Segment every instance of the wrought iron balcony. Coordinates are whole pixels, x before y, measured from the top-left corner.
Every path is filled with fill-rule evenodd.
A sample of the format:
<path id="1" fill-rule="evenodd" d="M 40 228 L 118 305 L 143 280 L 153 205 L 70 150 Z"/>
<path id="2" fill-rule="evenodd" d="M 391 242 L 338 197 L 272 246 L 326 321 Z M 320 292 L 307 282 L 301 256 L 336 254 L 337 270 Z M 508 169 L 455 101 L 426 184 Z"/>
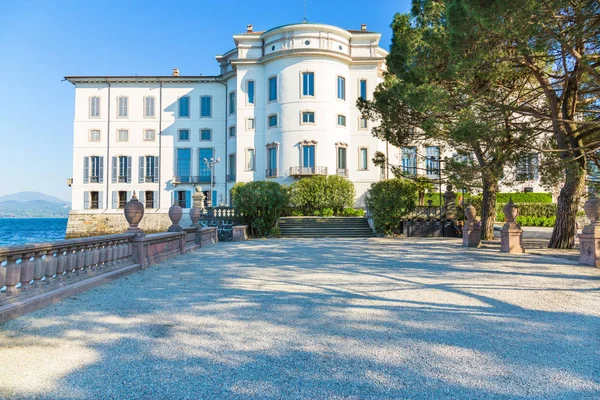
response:
<path id="1" fill-rule="evenodd" d="M 156 182 L 155 177 L 156 176 L 150 175 L 146 175 L 144 179 L 145 182 L 148 183 L 152 183 Z"/>
<path id="2" fill-rule="evenodd" d="M 172 183 L 175 184 L 181 184 L 190 183 L 194 184 L 199 183 L 210 183 L 210 175 L 203 175 L 199 176 L 175 176 Z"/>
<path id="3" fill-rule="evenodd" d="M 337 168 L 337 175 L 343 177 L 348 177 L 349 175 L 349 169 Z"/>
<path id="4" fill-rule="evenodd" d="M 236 181 L 236 174 L 228 174 L 226 177 L 226 178 L 228 182 L 231 181 Z"/>
<path id="5" fill-rule="evenodd" d="M 278 170 L 276 169 L 268 168 L 267 170 L 266 168 L 265 176 L 268 178 L 273 178 L 278 177 Z"/>
<path id="6" fill-rule="evenodd" d="M 290 168 L 289 175 L 293 177 L 311 176 L 318 175 L 327 175 L 327 167 L 320 166 L 310 167 L 306 167 L 294 166 Z"/>
<path id="7" fill-rule="evenodd" d="M 91 177 L 90 175 L 90 183 L 100 183 L 100 178 L 101 177 L 92 175 Z"/>

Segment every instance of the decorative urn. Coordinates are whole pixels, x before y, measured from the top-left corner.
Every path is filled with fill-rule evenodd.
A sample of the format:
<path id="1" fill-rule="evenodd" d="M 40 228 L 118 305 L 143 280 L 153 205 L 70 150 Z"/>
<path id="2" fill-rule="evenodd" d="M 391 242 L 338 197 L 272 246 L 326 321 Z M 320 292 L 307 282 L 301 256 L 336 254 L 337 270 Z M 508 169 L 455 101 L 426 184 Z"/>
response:
<path id="1" fill-rule="evenodd" d="M 192 226 L 197 226 L 202 213 L 202 212 L 199 208 L 193 207 L 192 207 L 189 212 L 189 215 L 192 222 Z"/>
<path id="2" fill-rule="evenodd" d="M 518 208 L 514 203 L 511 198 L 508 203 L 504 206 L 503 210 L 504 216 L 505 214 L 506 223 L 514 223 L 519 213 Z"/>
<path id="3" fill-rule="evenodd" d="M 474 220 L 476 216 L 476 211 L 475 207 L 471 204 L 469 204 L 465 209 L 465 217 L 467 221 L 474 221 Z"/>
<path id="4" fill-rule="evenodd" d="M 139 201 L 136 195 L 135 190 L 129 202 L 127 202 L 124 208 L 124 214 L 127 221 L 129 225 L 128 231 L 134 231 L 138 232 L 142 230 L 138 226 L 142 219 L 144 215 L 144 207 L 143 203 Z"/>
<path id="5" fill-rule="evenodd" d="M 172 223 L 173 224 L 169 227 L 169 231 L 177 231 L 181 230 L 179 223 L 181 220 L 183 214 L 183 210 L 182 209 L 179 205 L 175 204 L 174 204 L 169 208 L 168 215 Z"/>
<path id="6" fill-rule="evenodd" d="M 592 192 L 584 204 L 583 208 L 587 217 L 590 221 L 590 224 L 583 229 L 584 233 L 594 231 L 595 227 L 600 226 L 600 199 L 595 192 Z"/>

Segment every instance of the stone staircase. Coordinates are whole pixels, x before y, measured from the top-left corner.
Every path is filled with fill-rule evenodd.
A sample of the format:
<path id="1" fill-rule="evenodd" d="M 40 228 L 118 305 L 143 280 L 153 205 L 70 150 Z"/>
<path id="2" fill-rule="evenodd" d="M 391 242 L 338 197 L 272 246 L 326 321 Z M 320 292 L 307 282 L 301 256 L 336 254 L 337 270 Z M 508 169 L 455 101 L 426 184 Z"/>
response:
<path id="1" fill-rule="evenodd" d="M 324 237 L 355 238 L 374 237 L 375 235 L 371 229 L 366 218 L 362 217 L 284 217 L 279 219 L 278 225 L 280 230 L 280 237 L 315 238 Z"/>

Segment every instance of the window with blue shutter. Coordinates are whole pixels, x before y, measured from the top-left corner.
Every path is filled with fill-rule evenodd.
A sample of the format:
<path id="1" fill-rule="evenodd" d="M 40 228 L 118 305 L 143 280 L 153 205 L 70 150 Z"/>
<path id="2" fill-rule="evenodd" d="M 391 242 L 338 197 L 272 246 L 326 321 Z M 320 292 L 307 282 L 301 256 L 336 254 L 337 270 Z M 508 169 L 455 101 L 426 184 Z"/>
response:
<path id="1" fill-rule="evenodd" d="M 302 93 L 303 96 L 314 96 L 314 73 L 312 72 L 305 72 L 303 73 L 302 74 L 302 80 L 303 84 Z"/>
<path id="2" fill-rule="evenodd" d="M 439 146 L 429 146 L 425 148 L 425 154 L 426 158 L 425 161 L 426 175 L 433 175 L 437 176 L 439 173 L 439 162 L 440 150 Z"/>
<path id="3" fill-rule="evenodd" d="M 360 85 L 359 83 L 360 89 L 360 95 L 359 97 L 364 100 L 368 99 L 367 98 L 367 81 L 365 80 L 360 80 Z"/>
<path id="4" fill-rule="evenodd" d="M 199 177 L 201 182 L 210 182 L 210 178 L 211 172 L 210 170 L 204 161 L 204 159 L 209 160 L 214 157 L 214 150 L 211 148 L 199 148 Z"/>
<path id="5" fill-rule="evenodd" d="M 345 100 L 345 78 L 343 77 L 338 76 L 337 79 L 337 98 L 341 100 Z"/>
<path id="6" fill-rule="evenodd" d="M 184 96 L 179 98 L 179 117 L 190 117 L 190 100 L 189 96 Z"/>
<path id="7" fill-rule="evenodd" d="M 212 109 L 211 111 L 211 106 L 212 98 L 209 96 L 203 96 L 199 99 L 201 99 L 201 104 L 200 117 L 211 117 Z"/>
<path id="8" fill-rule="evenodd" d="M 248 82 L 247 80 L 247 88 L 248 104 L 255 104 L 255 83 L 253 80 L 249 80 Z"/>
<path id="9" fill-rule="evenodd" d="M 203 141 L 211 141 L 212 139 L 212 131 L 209 129 L 201 129 L 200 134 L 200 140 Z"/>
<path id="10" fill-rule="evenodd" d="M 184 183 L 189 182 L 191 173 L 191 149 L 177 149 L 177 171 L 178 181 Z"/>
<path id="11" fill-rule="evenodd" d="M 306 145 L 302 147 L 303 151 L 303 165 L 301 166 L 308 168 L 313 168 L 315 165 L 315 146 L 313 145 Z"/>
<path id="12" fill-rule="evenodd" d="M 277 101 L 277 77 L 272 77 L 268 79 L 269 93 L 268 101 Z"/>
<path id="13" fill-rule="evenodd" d="M 229 114 L 234 114 L 235 112 L 236 107 L 235 100 L 235 92 L 230 92 L 229 95 Z"/>

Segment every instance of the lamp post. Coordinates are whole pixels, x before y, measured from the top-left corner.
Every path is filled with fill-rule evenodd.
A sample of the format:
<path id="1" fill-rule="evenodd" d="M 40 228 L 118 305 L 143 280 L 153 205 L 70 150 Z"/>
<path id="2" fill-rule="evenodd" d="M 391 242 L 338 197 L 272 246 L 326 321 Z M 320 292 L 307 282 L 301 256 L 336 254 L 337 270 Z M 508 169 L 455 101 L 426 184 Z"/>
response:
<path id="1" fill-rule="evenodd" d="M 215 160 L 212 156 L 210 159 L 204 158 L 203 160 L 210 172 L 210 206 L 213 207 L 214 205 L 213 200 L 212 189 L 214 185 L 213 178 L 213 170 L 216 164 L 220 163 L 220 157 L 217 157 Z"/>

